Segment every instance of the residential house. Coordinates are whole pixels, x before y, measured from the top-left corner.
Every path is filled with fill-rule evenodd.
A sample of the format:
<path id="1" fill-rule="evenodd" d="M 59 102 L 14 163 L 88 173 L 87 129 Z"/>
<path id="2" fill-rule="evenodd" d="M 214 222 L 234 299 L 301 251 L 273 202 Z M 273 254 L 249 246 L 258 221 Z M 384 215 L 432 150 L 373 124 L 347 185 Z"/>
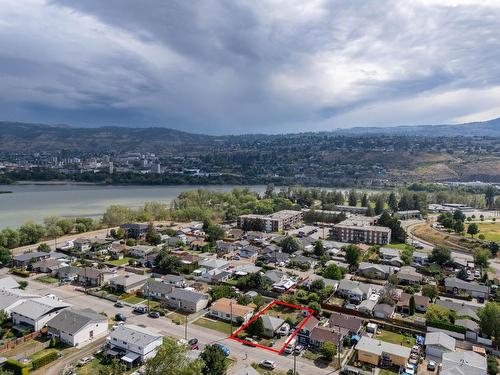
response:
<path id="1" fill-rule="evenodd" d="M 414 267 L 410 266 L 403 266 L 405 267 L 401 267 L 399 271 L 396 275 L 400 284 L 405 284 L 412 285 L 419 284 L 422 282 L 423 276 L 419 273 L 418 273 Z"/>
<path id="2" fill-rule="evenodd" d="M 168 298 L 169 294 L 173 291 L 174 285 L 169 284 L 155 279 L 150 278 L 146 282 L 142 287 L 142 292 L 144 296 L 155 300 L 164 301 Z"/>
<path id="3" fill-rule="evenodd" d="M 125 232 L 126 237 L 129 238 L 133 238 L 137 239 L 145 236 L 148 230 L 148 224 L 146 223 L 128 223 L 120 226 Z"/>
<path id="4" fill-rule="evenodd" d="M 108 330 L 108 320 L 106 316 L 98 313 L 90 309 L 77 310 L 73 309 L 65 309 L 46 323 L 49 333 L 56 337 L 61 342 L 74 347 L 81 346 L 95 338 L 107 334 Z"/>
<path id="5" fill-rule="evenodd" d="M 213 258 L 206 258 L 201 261 L 198 264 L 200 268 L 204 268 L 208 271 L 215 269 L 221 269 L 227 267 L 229 264 L 229 262 L 225 260 L 221 259 Z"/>
<path id="6" fill-rule="evenodd" d="M 13 288 L 11 289 L 0 289 L 0 310 L 4 312 L 9 319 L 11 315 L 11 310 L 22 303 L 26 300 L 40 297 L 39 295 L 28 293 L 22 290 Z"/>
<path id="7" fill-rule="evenodd" d="M 142 287 L 150 277 L 147 276 L 130 273 L 127 274 L 115 277 L 110 280 L 109 285 L 111 289 L 118 293 L 130 293 L 142 288 Z"/>
<path id="8" fill-rule="evenodd" d="M 379 258 L 382 263 L 389 264 L 396 267 L 400 267 L 404 265 L 404 263 L 400 257 L 400 251 L 397 249 L 388 248 L 382 247 L 379 251 Z"/>
<path id="9" fill-rule="evenodd" d="M 330 286 L 333 288 L 333 292 L 334 292 L 338 289 L 339 281 L 322 277 L 322 276 L 314 274 L 313 274 L 301 284 L 305 287 L 309 289 L 311 288 L 311 286 L 312 282 L 316 280 L 322 280 L 325 286 Z"/>
<path id="10" fill-rule="evenodd" d="M 380 264 L 376 264 L 365 262 L 360 262 L 358 269 L 358 275 L 368 278 L 373 279 L 377 279 L 386 280 L 393 272 L 393 267 L 391 266 Z"/>
<path id="11" fill-rule="evenodd" d="M 391 319 L 394 313 L 394 306 L 387 304 L 383 303 L 385 304 L 376 304 L 373 310 L 373 315 L 375 318 L 384 319 Z"/>
<path id="12" fill-rule="evenodd" d="M 193 313 L 193 312 L 197 312 L 207 307 L 209 300 L 209 296 L 208 294 L 189 289 L 174 288 L 171 293 L 167 296 L 166 304 L 171 308 Z"/>
<path id="13" fill-rule="evenodd" d="M 119 260 L 119 259 L 123 259 L 125 254 L 127 251 L 127 246 L 124 245 L 117 242 L 113 242 L 108 250 L 108 252 L 112 259 Z"/>
<path id="14" fill-rule="evenodd" d="M 138 258 L 144 258 L 148 255 L 152 253 L 156 250 L 156 246 L 142 245 L 135 245 L 137 246 L 133 246 L 128 250 L 128 254 L 133 257 Z"/>
<path id="15" fill-rule="evenodd" d="M 91 250 L 92 244 L 90 239 L 84 238 L 78 238 L 73 241 L 73 245 L 74 249 L 80 252 L 87 252 Z"/>
<path id="16" fill-rule="evenodd" d="M 477 314 L 479 307 L 474 305 L 468 304 L 464 302 L 460 303 L 456 302 L 446 299 L 437 299 L 434 303 L 438 305 L 454 311 L 456 312 L 456 316 L 461 317 L 466 317 L 478 321 L 480 320 Z"/>
<path id="17" fill-rule="evenodd" d="M 425 337 L 425 347 L 426 357 L 427 357 L 436 361 L 441 362 L 444 353 L 454 352 L 456 347 L 456 339 L 442 332 L 428 332 Z"/>
<path id="18" fill-rule="evenodd" d="M 312 329 L 309 339 L 309 345 L 315 348 L 320 348 L 326 342 L 330 342 L 336 345 L 340 342 L 342 335 L 336 330 L 332 328 L 317 326 Z"/>
<path id="19" fill-rule="evenodd" d="M 456 295 L 466 295 L 477 298 L 478 297 L 482 298 L 487 299 L 490 291 L 488 286 L 478 284 L 478 283 L 464 281 L 459 279 L 455 277 L 449 277 L 444 280 L 445 282 L 445 288 L 447 292 Z"/>
<path id="20" fill-rule="evenodd" d="M 233 238 L 237 240 L 243 238 L 245 232 L 242 230 L 237 228 L 232 228 L 234 229 L 230 229 L 228 232 L 229 237 Z"/>
<path id="21" fill-rule="evenodd" d="M 162 281 L 167 284 L 182 288 L 186 287 L 186 281 L 184 276 L 180 275 L 179 275 L 168 274 L 164 276 Z"/>
<path id="22" fill-rule="evenodd" d="M 258 258 L 261 259 L 266 263 L 271 263 L 285 265 L 289 263 L 291 259 L 290 254 L 281 252 L 280 250 L 272 250 L 268 247 L 264 249 L 263 254 Z"/>
<path id="23" fill-rule="evenodd" d="M 354 303 L 358 303 L 370 297 L 372 293 L 372 289 L 371 285 L 363 283 L 357 281 L 353 281 L 345 279 L 340 281 L 339 286 L 337 290 L 338 295 L 343 297 Z"/>
<path id="24" fill-rule="evenodd" d="M 382 360 L 385 363 L 404 367 L 411 353 L 411 349 L 403 346 L 371 338 L 363 335 L 360 340 L 356 345 L 357 355 L 359 361 L 371 364 L 377 367 Z"/>
<path id="25" fill-rule="evenodd" d="M 211 316 L 224 320 L 229 320 L 241 324 L 248 322 L 253 315 L 254 308 L 239 304 L 234 300 L 227 298 L 221 298 L 211 304 L 209 312 Z"/>
<path id="26" fill-rule="evenodd" d="M 180 245 L 183 245 L 187 243 L 187 237 L 184 235 L 177 235 L 179 236 L 174 236 L 167 239 L 167 245 L 172 247 L 176 247 Z"/>
<path id="27" fill-rule="evenodd" d="M 58 269 L 59 269 L 64 266 L 67 266 L 67 264 L 59 262 L 57 259 L 47 258 L 49 259 L 44 259 L 34 263 L 31 265 L 33 271 L 43 273 L 56 274 Z"/>
<path id="28" fill-rule="evenodd" d="M 119 326 L 112 330 L 107 340 L 108 345 L 113 352 L 114 353 L 126 353 L 120 358 L 130 367 L 146 361 L 146 360 L 155 356 L 159 348 L 163 343 L 163 336 L 141 327 L 134 325 L 127 324 Z"/>
<path id="29" fill-rule="evenodd" d="M 21 331 L 27 328 L 37 331 L 44 327 L 47 322 L 62 311 L 70 306 L 70 305 L 56 298 L 46 297 L 27 299 L 13 308 L 11 310 L 11 317 L 14 325 L 14 329 Z"/>
<path id="30" fill-rule="evenodd" d="M 190 243 L 190 248 L 195 251 L 204 251 L 208 250 L 210 244 L 207 242 L 201 239 L 197 239 L 191 242 Z"/>
<path id="31" fill-rule="evenodd" d="M 216 243 L 216 252 L 219 254 L 227 254 L 237 249 L 237 247 L 234 243 L 221 240 L 218 240 Z"/>
<path id="32" fill-rule="evenodd" d="M 405 314 L 409 314 L 410 310 L 409 306 L 411 297 L 414 296 L 415 306 L 415 311 L 424 313 L 427 309 L 430 302 L 429 298 L 424 296 L 418 295 L 413 295 L 406 293 L 401 293 L 398 301 L 396 305 L 396 308 L 399 313 Z"/>
<path id="33" fill-rule="evenodd" d="M 297 336 L 298 340 L 299 343 L 305 345 L 309 345 L 310 341 L 310 336 L 312 332 L 313 329 L 318 325 L 320 321 L 315 317 L 312 314 L 302 327 Z"/>
<path id="34" fill-rule="evenodd" d="M 428 255 L 427 253 L 419 252 L 413 252 L 413 263 L 415 264 L 424 265 L 428 264 Z"/>
<path id="35" fill-rule="evenodd" d="M 285 322 L 283 319 L 268 315 L 262 315 L 261 317 L 264 328 L 264 336 L 269 338 L 273 338 L 278 330 Z"/>
<path id="36" fill-rule="evenodd" d="M 398 211 L 394 214 L 397 215 L 402 220 L 416 219 L 420 219 L 421 217 L 421 212 L 418 210 L 405 210 L 401 211 Z"/>
<path id="37" fill-rule="evenodd" d="M 440 371 L 440 375 L 488 375 L 488 369 L 486 357 L 472 351 L 464 351 L 462 352 L 448 352 L 443 354 Z"/>
<path id="38" fill-rule="evenodd" d="M 478 323 L 471 319 L 465 318 L 461 318 L 463 319 L 456 319 L 454 323 L 454 325 L 466 328 L 466 332 L 465 336 L 467 340 L 472 341 L 477 341 L 479 333 L 480 333 L 480 327 Z"/>
<path id="39" fill-rule="evenodd" d="M 248 274 L 260 272 L 262 269 L 262 267 L 256 266 L 252 264 L 241 264 L 232 269 L 234 277 L 235 276 L 244 276 Z"/>
<path id="40" fill-rule="evenodd" d="M 291 258 L 290 261 L 305 267 L 314 268 L 317 264 L 317 260 L 313 258 L 301 255 L 297 255 L 297 256 Z"/>
<path id="41" fill-rule="evenodd" d="M 378 298 L 374 300 L 374 299 L 369 298 L 371 299 L 364 300 L 358 305 L 356 306 L 356 310 L 364 314 L 371 315 L 373 315 L 373 311 L 378 301 Z"/>
<path id="42" fill-rule="evenodd" d="M 363 319 L 355 316 L 343 314 L 336 312 L 332 312 L 332 313 L 329 319 L 329 327 L 335 329 L 343 335 L 341 336 L 350 335 L 358 335 L 363 325 Z"/>
<path id="43" fill-rule="evenodd" d="M 80 284 L 87 287 L 100 287 L 108 283 L 110 279 L 114 276 L 111 272 L 90 267 L 82 267 L 66 266 L 68 267 L 63 267 L 58 270 L 57 274 L 60 279 L 72 280 L 76 280 Z"/>
<path id="44" fill-rule="evenodd" d="M 263 278 L 269 282 L 273 284 L 281 282 L 283 279 L 287 277 L 285 273 L 282 271 L 275 269 L 273 270 L 269 270 L 264 273 Z"/>
<path id="45" fill-rule="evenodd" d="M 256 259 L 259 253 L 259 250 L 261 250 L 257 247 L 252 245 L 248 245 L 248 246 L 242 248 L 238 250 L 238 253 L 240 257 L 250 259 Z"/>
<path id="46" fill-rule="evenodd" d="M 31 264 L 50 257 L 50 254 L 46 252 L 28 252 L 13 257 L 12 259 L 13 263 L 13 266 L 19 268 L 24 268 Z"/>
<path id="47" fill-rule="evenodd" d="M 18 283 L 13 277 L 9 276 L 5 276 L 5 277 L 0 278 L 0 290 L 4 289 L 7 290 L 11 289 L 15 289 L 19 288 L 19 284 Z"/>

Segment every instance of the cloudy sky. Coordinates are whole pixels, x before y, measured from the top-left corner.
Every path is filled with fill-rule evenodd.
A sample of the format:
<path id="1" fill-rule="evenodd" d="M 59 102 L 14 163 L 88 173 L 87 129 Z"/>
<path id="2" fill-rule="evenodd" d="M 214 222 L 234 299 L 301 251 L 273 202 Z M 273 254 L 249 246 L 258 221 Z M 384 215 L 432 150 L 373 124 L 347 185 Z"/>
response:
<path id="1" fill-rule="evenodd" d="M 83 125 L 163 126 L 209 134 L 272 133 L 325 130 L 350 126 L 452 123 L 486 120 L 500 116 L 500 0 L 306 0 L 187 0 L 0 0 L 0 119 L 35 122 Z"/>

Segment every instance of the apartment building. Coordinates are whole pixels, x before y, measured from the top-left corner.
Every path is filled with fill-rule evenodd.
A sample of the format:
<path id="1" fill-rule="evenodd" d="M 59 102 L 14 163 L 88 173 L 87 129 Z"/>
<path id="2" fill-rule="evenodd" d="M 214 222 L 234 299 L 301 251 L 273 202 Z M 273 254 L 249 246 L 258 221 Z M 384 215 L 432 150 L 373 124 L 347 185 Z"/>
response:
<path id="1" fill-rule="evenodd" d="M 384 245 L 390 243 L 391 233 L 391 229 L 386 227 L 376 226 L 359 226 L 340 223 L 334 226 L 330 231 L 331 236 L 334 240 L 342 242 L 375 244 Z"/>
<path id="2" fill-rule="evenodd" d="M 245 230 L 255 230 L 269 232 L 277 232 L 290 229 L 295 225 L 301 222 L 303 218 L 303 214 L 301 211 L 287 210 L 283 210 L 269 215 L 260 215 L 254 214 L 242 215 L 238 217 L 238 227 Z"/>

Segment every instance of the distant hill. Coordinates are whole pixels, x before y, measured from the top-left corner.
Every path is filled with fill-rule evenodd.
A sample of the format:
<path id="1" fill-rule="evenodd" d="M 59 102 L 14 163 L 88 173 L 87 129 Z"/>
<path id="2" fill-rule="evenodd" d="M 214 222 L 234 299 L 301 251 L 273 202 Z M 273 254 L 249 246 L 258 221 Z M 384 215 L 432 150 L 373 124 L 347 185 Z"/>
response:
<path id="1" fill-rule="evenodd" d="M 500 137 L 500 118 L 496 118 L 488 121 L 467 123 L 452 125 L 423 125 L 407 126 L 385 127 L 358 127 L 343 129 L 339 129 L 334 132 L 345 135 L 354 134 L 358 135 L 371 134 L 405 135 L 412 136 L 437 137 L 464 136 L 475 136 Z"/>

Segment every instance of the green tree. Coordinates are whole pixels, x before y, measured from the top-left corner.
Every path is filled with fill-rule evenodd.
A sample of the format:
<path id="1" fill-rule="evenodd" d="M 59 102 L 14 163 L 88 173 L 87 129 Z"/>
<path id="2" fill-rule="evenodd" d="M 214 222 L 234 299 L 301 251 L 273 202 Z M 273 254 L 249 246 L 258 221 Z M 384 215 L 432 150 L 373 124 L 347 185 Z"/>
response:
<path id="1" fill-rule="evenodd" d="M 111 205 L 106 211 L 103 216 L 102 220 L 103 224 L 110 227 L 115 226 L 121 225 L 133 220 L 134 216 L 132 210 L 127 207 L 118 205 Z"/>
<path id="2" fill-rule="evenodd" d="M 495 207 L 495 189 L 492 185 L 488 185 L 485 191 L 485 199 L 486 205 L 488 209 L 494 209 Z"/>
<path id="3" fill-rule="evenodd" d="M 431 262 L 434 262 L 442 266 L 447 263 L 451 261 L 451 251 L 448 247 L 438 246 L 433 248 L 432 252 L 430 257 L 429 257 Z"/>
<path id="4" fill-rule="evenodd" d="M 413 248 L 406 246 L 401 252 L 401 259 L 405 265 L 411 265 L 413 260 Z"/>
<path id="5" fill-rule="evenodd" d="M 14 248 L 19 246 L 20 242 L 20 236 L 18 231 L 10 228 L 5 228 L 5 229 L 1 231 L 0 238 L 2 241 L 0 245 L 10 249 Z"/>
<path id="6" fill-rule="evenodd" d="M 215 224 L 210 224 L 212 225 L 209 225 L 206 231 L 206 237 L 209 242 L 215 242 L 224 238 L 225 232 L 223 228 L 219 225 Z"/>
<path id="7" fill-rule="evenodd" d="M 145 239 L 150 245 L 155 246 L 159 245 L 161 242 L 161 235 L 156 231 L 152 222 L 151 221 L 148 225 L 148 229 L 146 233 Z"/>
<path id="8" fill-rule="evenodd" d="M 495 258 L 500 247 L 498 243 L 493 241 L 491 241 L 488 246 L 489 249 L 491 253 L 493 258 Z"/>
<path id="9" fill-rule="evenodd" d="M 145 370 L 145 375 L 201 375 L 203 374 L 202 370 L 204 366 L 203 360 L 192 360 L 186 357 L 186 346 L 178 345 L 172 338 L 164 337 L 164 341 L 157 353 L 156 356 L 146 361 Z"/>
<path id="10" fill-rule="evenodd" d="M 59 219 L 58 221 L 57 219 L 56 225 L 62 230 L 63 234 L 68 234 L 72 232 L 74 228 L 75 224 L 73 220 L 69 219 Z"/>
<path id="11" fill-rule="evenodd" d="M 253 336 L 262 337 L 264 333 L 264 327 L 263 322 L 261 317 L 259 317 L 248 326 L 245 330 L 248 334 L 248 335 Z"/>
<path id="12" fill-rule="evenodd" d="M 455 221 L 454 220 L 453 226 L 453 230 L 457 233 L 463 233 L 465 228 L 464 223 L 463 221 L 459 220 Z"/>
<path id="13" fill-rule="evenodd" d="M 180 270 L 181 266 L 181 261 L 177 256 L 171 255 L 167 249 L 162 249 L 160 253 L 156 258 L 156 262 L 158 266 L 164 273 L 169 274 L 176 273 Z"/>
<path id="14" fill-rule="evenodd" d="M 19 228 L 20 245 L 25 245 L 34 244 L 40 241 L 46 234 L 45 228 L 41 225 L 32 222 L 28 222 L 24 224 Z"/>
<path id="15" fill-rule="evenodd" d="M 398 201 L 395 193 L 393 192 L 391 192 L 388 198 L 388 205 L 390 209 L 394 212 L 397 212 L 398 210 Z"/>
<path id="16" fill-rule="evenodd" d="M 314 254 L 318 257 L 320 257 L 324 255 L 325 253 L 325 249 L 322 241 L 321 240 L 317 240 L 314 244 Z"/>
<path id="17" fill-rule="evenodd" d="M 0 326 L 4 325 L 3 324 L 7 319 L 7 315 L 4 310 L 0 310 Z"/>
<path id="18" fill-rule="evenodd" d="M 98 374 L 101 375 L 120 375 L 126 372 L 127 369 L 124 363 L 119 360 L 114 358 L 110 362 L 105 365 L 107 366 L 100 366 Z"/>
<path id="19" fill-rule="evenodd" d="M 327 278 L 327 279 L 340 280 L 344 277 L 344 273 L 342 271 L 341 267 L 339 267 L 335 264 L 331 264 L 327 266 L 323 269 L 322 277 Z"/>
<path id="20" fill-rule="evenodd" d="M 500 303 L 496 302 L 487 302 L 485 306 L 479 310 L 478 315 L 480 319 L 480 328 L 482 333 L 487 335 L 493 338 L 497 345 L 497 348 L 500 343 Z"/>
<path id="21" fill-rule="evenodd" d="M 478 248 L 476 249 L 475 249 L 473 254 L 474 260 L 475 265 L 479 266 L 482 269 L 488 268 L 489 264 L 489 259 L 491 254 L 489 250 L 485 249 Z"/>
<path id="22" fill-rule="evenodd" d="M 315 301 L 313 301 L 308 304 L 308 306 L 309 308 L 315 311 L 315 315 L 320 315 L 322 310 L 321 311 L 321 307 L 319 303 Z"/>
<path id="23" fill-rule="evenodd" d="M 201 352 L 200 358 L 204 361 L 205 365 L 202 371 L 203 375 L 225 375 L 227 371 L 227 363 L 225 359 L 225 355 L 221 348 L 217 346 L 211 345 L 206 345 L 202 353 Z"/>
<path id="24" fill-rule="evenodd" d="M 448 309 L 439 305 L 433 304 L 432 304 L 427 308 L 426 315 L 426 320 L 429 321 L 437 321 L 449 323 L 450 321 L 451 311 Z"/>
<path id="25" fill-rule="evenodd" d="M 376 215 L 380 215 L 384 210 L 385 204 L 384 198 L 382 195 L 378 195 L 375 202 L 375 206 L 374 211 Z"/>
<path id="26" fill-rule="evenodd" d="M 375 216 L 376 214 L 376 213 L 373 207 L 372 206 L 368 206 L 367 210 L 365 214 L 366 216 L 371 217 Z"/>
<path id="27" fill-rule="evenodd" d="M 10 250 L 4 247 L 0 246 L 0 265 L 4 266 L 10 264 L 12 258 Z"/>
<path id="28" fill-rule="evenodd" d="M 410 297 L 409 304 L 409 313 L 411 316 L 414 315 L 416 306 L 415 301 L 415 299 L 413 295 Z"/>
<path id="29" fill-rule="evenodd" d="M 345 259 L 348 264 L 352 266 L 358 266 L 361 255 L 361 251 L 360 248 L 354 245 L 348 245 L 345 249 Z"/>
<path id="30" fill-rule="evenodd" d="M 303 247 L 301 242 L 299 242 L 296 238 L 289 236 L 287 236 L 282 240 L 280 244 L 283 252 L 291 254 L 296 252 L 302 250 Z"/>
<path id="31" fill-rule="evenodd" d="M 358 199 L 357 196 L 357 192 L 353 189 L 349 192 L 348 199 L 348 204 L 351 206 L 357 206 Z"/>
<path id="32" fill-rule="evenodd" d="M 210 291 L 210 294 L 212 298 L 213 301 L 217 300 L 221 298 L 227 298 L 231 296 L 231 290 L 229 286 L 225 285 L 218 285 L 213 287 Z"/>
<path id="33" fill-rule="evenodd" d="M 361 206 L 364 207 L 369 207 L 369 201 L 367 193 L 363 193 L 361 200 Z"/>
<path id="34" fill-rule="evenodd" d="M 325 284 L 323 280 L 321 279 L 315 279 L 311 284 L 310 288 L 314 291 L 320 291 L 325 288 Z"/>
<path id="35" fill-rule="evenodd" d="M 51 250 L 50 246 L 46 243 L 41 243 L 37 248 L 38 251 L 47 252 L 47 253 L 51 252 Z"/>
<path id="36" fill-rule="evenodd" d="M 479 229 L 477 224 L 475 223 L 470 223 L 467 229 L 467 233 L 473 238 L 478 232 L 479 234 Z"/>
<path id="37" fill-rule="evenodd" d="M 422 287 L 422 295 L 427 297 L 432 301 L 437 297 L 439 293 L 438 289 L 436 285 L 427 284 Z"/>
<path id="38" fill-rule="evenodd" d="M 18 282 L 20 289 L 24 290 L 28 286 L 28 282 L 24 280 L 22 280 Z"/>
<path id="39" fill-rule="evenodd" d="M 264 196 L 265 199 L 270 199 L 274 197 L 274 185 L 272 184 L 268 184 L 265 191 Z"/>
<path id="40" fill-rule="evenodd" d="M 52 225 L 48 227 L 46 233 L 47 237 L 51 238 L 52 239 L 56 239 L 64 234 L 63 230 L 57 225 Z"/>
<path id="41" fill-rule="evenodd" d="M 334 358 L 337 353 L 337 349 L 335 344 L 327 341 L 322 344 L 320 349 L 322 356 L 326 361 L 331 362 Z"/>

